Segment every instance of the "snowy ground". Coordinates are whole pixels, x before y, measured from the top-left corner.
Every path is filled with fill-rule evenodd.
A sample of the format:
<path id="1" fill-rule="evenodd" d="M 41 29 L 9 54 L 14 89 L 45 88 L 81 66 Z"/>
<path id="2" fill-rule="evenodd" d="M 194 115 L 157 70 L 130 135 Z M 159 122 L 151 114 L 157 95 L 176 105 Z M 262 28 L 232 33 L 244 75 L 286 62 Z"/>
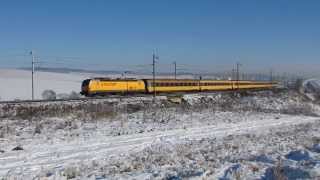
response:
<path id="1" fill-rule="evenodd" d="M 319 118 L 299 116 L 297 117 L 284 116 L 280 117 L 258 115 L 254 118 L 252 117 L 236 123 L 221 123 L 217 125 L 209 125 L 194 127 L 188 127 L 177 129 L 160 131 L 156 129 L 151 132 L 134 134 L 132 135 L 110 136 L 108 132 L 109 128 L 105 128 L 105 126 L 93 127 L 96 130 L 87 130 L 91 127 L 85 127 L 84 130 L 76 131 L 72 131 L 66 134 L 58 131 L 51 136 L 36 135 L 30 139 L 26 137 L 17 143 L 26 150 L 20 151 L 9 151 L 18 145 L 11 144 L 10 139 L 3 143 L 5 152 L 0 157 L 0 161 L 2 165 L 0 168 L 0 175 L 7 176 L 11 174 L 27 178 L 32 178 L 36 175 L 48 176 L 48 173 L 57 176 L 63 176 L 68 168 L 75 168 L 75 173 L 84 176 L 94 175 L 98 168 L 93 166 L 99 166 L 108 168 L 108 171 L 100 171 L 97 175 L 104 175 L 127 176 L 131 174 L 121 173 L 125 168 L 129 168 L 128 172 L 133 171 L 139 171 L 153 176 L 154 172 L 147 173 L 148 169 L 144 166 L 137 169 L 133 168 L 131 164 L 127 164 L 126 159 L 121 156 L 128 156 L 145 151 L 151 146 L 151 150 L 154 150 L 152 146 L 166 145 L 168 143 L 170 146 L 161 148 L 171 148 L 179 143 L 186 144 L 196 142 L 205 138 L 214 139 L 226 137 L 230 135 L 247 134 L 253 133 L 257 135 L 261 133 L 265 133 L 269 130 L 277 127 L 286 128 L 291 126 L 318 122 Z M 117 161 L 127 167 L 119 167 L 114 170 L 118 173 L 113 174 L 109 173 L 111 166 L 106 165 L 111 161 Z M 157 171 L 158 168 L 151 169 L 151 171 Z M 158 157 L 168 159 L 163 153 L 163 157 Z M 259 151 L 263 148 L 256 147 Z M 171 161 L 176 161 L 173 156 Z M 155 152 L 153 156 L 159 156 Z M 259 120 L 255 120 L 257 116 Z M 88 169 L 83 168 L 88 166 Z"/>
<path id="2" fill-rule="evenodd" d="M 44 116 L 28 119 L 14 118 L 14 115 L 3 117 L 0 121 L 0 177 L 7 179 L 32 179 L 36 178 L 57 179 L 183 179 L 275 179 L 283 177 L 290 179 L 315 179 L 320 177 L 320 113 L 319 106 L 308 101 L 295 93 L 273 93 L 264 92 L 240 97 L 233 97 L 229 95 L 217 93 L 193 95 L 184 95 L 185 104 L 177 105 L 159 104 L 155 106 L 144 104 L 145 108 L 129 113 L 119 111 L 111 116 L 96 116 L 100 118 L 80 118 L 67 113 L 65 117 Z M 109 106 L 106 102 L 96 102 L 102 108 Z M 128 102 L 123 101 L 115 107 L 120 108 Z M 36 108 L 35 104 L 32 109 Z"/>
<path id="3" fill-rule="evenodd" d="M 320 95 L 320 79 L 309 79 L 305 80 L 302 84 L 301 91 L 310 99 L 314 101 L 320 100 L 319 99 Z"/>

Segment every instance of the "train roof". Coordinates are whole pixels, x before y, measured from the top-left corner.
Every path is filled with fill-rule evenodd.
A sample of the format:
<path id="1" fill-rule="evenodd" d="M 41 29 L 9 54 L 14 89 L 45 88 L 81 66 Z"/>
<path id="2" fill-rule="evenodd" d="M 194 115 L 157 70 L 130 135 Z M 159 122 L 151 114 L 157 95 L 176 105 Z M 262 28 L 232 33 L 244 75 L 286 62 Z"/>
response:
<path id="1" fill-rule="evenodd" d="M 223 80 L 207 79 L 201 79 L 202 82 L 203 81 L 209 81 L 224 82 L 236 82 L 234 81 L 243 82 L 269 82 L 271 81 L 266 81 L 250 80 Z M 200 79 L 155 79 L 155 81 L 199 81 Z M 152 79 L 144 79 L 142 80 L 153 81 L 153 79 Z"/>
<path id="2" fill-rule="evenodd" d="M 128 78 L 125 79 L 121 78 L 117 78 L 99 77 L 94 77 L 96 78 L 92 78 L 92 80 L 109 81 L 153 81 L 153 79 L 146 79 Z M 202 82 L 210 81 L 219 82 L 247 82 L 264 83 L 278 83 L 276 82 L 265 81 L 249 80 L 224 80 L 206 79 L 201 79 Z M 158 81 L 174 82 L 178 82 L 187 81 L 191 82 L 200 81 L 200 79 L 155 79 L 155 81 L 160 82 Z"/>
<path id="3" fill-rule="evenodd" d="M 130 80 L 135 81 L 141 80 L 142 79 L 130 78 L 125 78 L 127 79 L 121 78 L 115 78 L 101 77 L 96 77 L 91 79 L 93 80 L 108 81 L 126 81 Z"/>

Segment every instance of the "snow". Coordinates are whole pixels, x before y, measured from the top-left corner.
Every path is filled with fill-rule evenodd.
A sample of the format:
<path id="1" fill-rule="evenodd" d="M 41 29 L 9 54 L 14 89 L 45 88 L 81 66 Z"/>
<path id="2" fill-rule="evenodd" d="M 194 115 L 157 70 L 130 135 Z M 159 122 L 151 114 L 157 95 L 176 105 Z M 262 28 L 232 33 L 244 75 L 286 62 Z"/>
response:
<path id="1" fill-rule="evenodd" d="M 76 166 L 83 163 L 88 166 L 87 162 L 99 161 L 103 160 L 107 162 L 110 157 L 115 157 L 130 153 L 141 152 L 142 150 L 155 144 L 172 144 L 179 142 L 186 142 L 194 140 L 200 140 L 204 138 L 221 138 L 229 135 L 233 135 L 251 133 L 258 134 L 267 131 L 276 127 L 283 127 L 315 122 L 320 118 L 300 116 L 292 116 L 284 115 L 279 119 L 275 119 L 273 115 L 268 115 L 262 114 L 259 119 L 259 114 L 255 115 L 241 121 L 233 123 L 221 123 L 214 125 L 210 125 L 182 128 L 167 130 L 155 127 L 154 132 L 139 133 L 135 133 L 127 135 L 117 136 L 112 136 L 107 132 L 109 128 L 106 128 L 107 124 L 98 122 L 94 127 L 90 127 L 86 126 L 82 129 L 69 132 L 58 131 L 54 132 L 44 132 L 42 136 L 38 135 L 25 136 L 21 139 L 16 139 L 13 137 L 6 142 L 2 142 L 2 148 L 6 153 L 0 154 L 0 176 L 4 176 L 9 173 L 16 174 L 18 172 L 27 177 L 31 177 L 45 170 L 63 171 L 63 167 Z M 24 149 L 23 151 L 9 151 L 17 145 L 21 145 Z M 207 114 L 194 114 L 197 118 L 208 117 Z M 187 117 L 182 117 L 182 121 Z M 224 117 L 219 120 L 223 121 Z"/>
<path id="2" fill-rule="evenodd" d="M 108 74 L 100 75 L 102 74 L 79 73 L 60 73 L 48 72 L 36 71 L 34 75 L 35 99 L 42 99 L 41 95 L 43 91 L 49 89 L 54 90 L 58 94 L 68 94 L 74 91 L 78 93 L 81 91 L 81 85 L 82 81 L 86 79 L 96 77 L 100 77 L 119 78 L 122 76 L 119 74 Z M 12 69 L 0 69 L 0 82 L 1 86 L 0 93 L 0 100 L 4 101 L 9 100 L 16 100 L 14 99 L 24 100 L 31 99 L 31 72 L 26 70 Z M 150 78 L 153 76 L 145 75 L 127 75 L 128 78 Z M 178 78 L 194 78 L 191 76 L 182 76 Z M 158 78 L 167 78 L 170 76 L 158 76 Z"/>
<path id="3" fill-rule="evenodd" d="M 317 100 L 320 94 L 320 80 L 318 79 L 307 79 L 309 80 L 305 80 L 302 85 L 302 89 L 303 93 L 312 100 Z"/>
<path id="4" fill-rule="evenodd" d="M 34 76 L 35 98 L 37 99 L 41 99 L 41 93 L 45 90 L 50 89 L 54 90 L 57 94 L 64 93 L 69 93 L 73 91 L 80 92 L 81 88 L 81 84 L 83 80 L 90 77 L 95 75 L 89 74 L 67 73 L 38 72 L 36 72 Z M 0 85 L 1 83 L 0 96 L 1 100 L 8 100 L 21 99 L 19 100 L 31 99 L 31 71 L 8 69 L 0 69 Z"/>
<path id="5" fill-rule="evenodd" d="M 0 179 L 126 179 L 276 179 L 282 176 L 292 179 L 316 179 L 320 174 L 320 109 L 317 103 L 304 100 L 303 96 L 293 92 L 273 93 L 268 91 L 255 93 L 243 96 L 236 96 L 226 93 L 204 93 L 183 95 L 181 104 L 171 104 L 167 102 L 165 96 L 158 97 L 156 104 L 152 104 L 152 97 L 102 99 L 91 102 L 68 102 L 36 103 L 0 106 Z M 88 117 L 86 113 L 99 113 L 112 109 L 116 114 L 101 116 Z M 18 109 L 25 111 L 32 110 L 33 116 L 18 116 Z M 65 114 L 52 113 L 48 111 L 53 110 L 59 111 L 65 107 Z M 33 112 L 38 110 L 47 113 Z M 93 106 L 92 112 L 87 110 Z M 94 111 L 99 109 L 103 111 Z"/>

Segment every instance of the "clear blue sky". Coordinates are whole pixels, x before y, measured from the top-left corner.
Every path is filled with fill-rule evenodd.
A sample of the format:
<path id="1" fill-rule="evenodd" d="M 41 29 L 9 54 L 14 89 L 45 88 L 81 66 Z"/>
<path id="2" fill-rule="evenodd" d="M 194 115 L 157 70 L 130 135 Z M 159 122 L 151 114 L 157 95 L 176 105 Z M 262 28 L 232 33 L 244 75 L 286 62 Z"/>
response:
<path id="1" fill-rule="evenodd" d="M 193 64 L 215 70 L 220 70 L 230 66 L 239 60 L 247 70 L 273 68 L 286 71 L 304 71 L 308 68 L 313 68 L 312 71 L 317 71 L 320 58 L 320 1 L 316 0 L 303 1 L 299 0 L 246 0 L 242 1 L 236 0 L 135 0 L 37 0 L 21 1 L 11 0 L 0 2 L 0 58 L 1 66 L 23 66 L 29 59 L 12 56 L 25 53 L 25 49 L 35 49 L 36 53 L 46 61 L 56 61 L 50 56 L 69 57 L 80 57 L 72 60 L 85 67 L 87 62 L 94 64 L 117 65 L 137 65 L 150 63 L 153 49 L 157 49 L 160 59 L 160 63 L 167 64 L 176 61 L 181 64 Z M 292 64 L 287 69 L 283 68 L 288 64 Z"/>

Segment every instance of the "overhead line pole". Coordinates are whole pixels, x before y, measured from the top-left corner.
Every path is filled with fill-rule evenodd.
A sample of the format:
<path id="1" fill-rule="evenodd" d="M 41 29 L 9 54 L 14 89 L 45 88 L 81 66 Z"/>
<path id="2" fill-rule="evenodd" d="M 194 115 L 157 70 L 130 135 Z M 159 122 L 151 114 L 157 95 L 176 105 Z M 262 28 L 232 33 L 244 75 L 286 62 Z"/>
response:
<path id="1" fill-rule="evenodd" d="M 231 79 L 231 80 L 235 80 L 235 70 L 236 69 L 232 68 Z"/>
<path id="2" fill-rule="evenodd" d="M 175 60 L 173 64 L 174 64 L 174 77 L 176 80 L 177 76 L 177 64 Z"/>
<path id="3" fill-rule="evenodd" d="M 159 59 L 156 55 L 154 51 L 153 53 L 153 57 L 152 62 L 153 60 L 152 64 L 153 68 L 153 88 L 154 94 L 153 92 L 154 99 L 155 101 L 156 93 L 156 87 L 155 84 L 156 86 L 155 82 L 156 76 L 155 78 L 156 74 L 156 70 L 155 72 L 156 68 L 155 70 L 156 60 Z"/>
<path id="4" fill-rule="evenodd" d="M 34 78 L 35 64 L 35 57 L 33 51 L 30 52 L 30 53 L 32 56 L 32 100 L 34 100 Z"/>
<path id="5" fill-rule="evenodd" d="M 240 76 L 239 72 L 240 74 L 239 69 L 240 63 L 237 62 L 236 67 L 236 78 L 238 82 L 240 79 L 239 80 Z"/>
<path id="6" fill-rule="evenodd" d="M 239 79 L 240 81 L 239 77 L 240 79 L 240 73 L 239 75 L 240 71 L 239 73 L 240 69 L 239 69 L 241 65 L 238 61 L 236 64 L 236 78 L 237 84 L 237 88 L 239 88 Z"/>

